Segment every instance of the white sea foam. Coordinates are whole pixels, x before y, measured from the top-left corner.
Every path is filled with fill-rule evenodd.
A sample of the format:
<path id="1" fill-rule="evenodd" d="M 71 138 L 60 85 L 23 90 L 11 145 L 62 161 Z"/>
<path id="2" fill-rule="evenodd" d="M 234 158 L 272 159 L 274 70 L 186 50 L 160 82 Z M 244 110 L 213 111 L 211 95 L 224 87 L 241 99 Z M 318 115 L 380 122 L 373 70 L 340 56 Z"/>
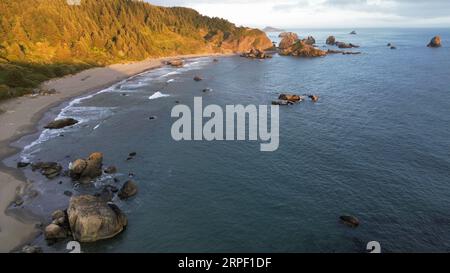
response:
<path id="1" fill-rule="evenodd" d="M 158 91 L 159 92 L 155 92 L 151 97 L 150 95 L 149 99 L 152 100 L 164 97 L 168 97 L 171 95 L 165 94 L 164 94 Z"/>

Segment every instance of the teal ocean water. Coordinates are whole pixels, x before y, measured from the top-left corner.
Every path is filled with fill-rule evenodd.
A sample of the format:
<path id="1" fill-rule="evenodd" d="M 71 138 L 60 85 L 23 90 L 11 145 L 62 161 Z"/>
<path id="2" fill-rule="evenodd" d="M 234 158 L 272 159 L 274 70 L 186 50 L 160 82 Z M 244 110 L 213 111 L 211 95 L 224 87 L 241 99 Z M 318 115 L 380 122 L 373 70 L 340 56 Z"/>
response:
<path id="1" fill-rule="evenodd" d="M 302 37 L 315 36 L 319 47 L 324 47 L 327 36 L 335 35 L 337 40 L 361 45 L 361 55 L 332 55 L 322 58 L 309 59 L 277 56 L 264 61 L 225 56 L 215 63 L 209 58 L 192 59 L 181 69 L 167 67 L 144 73 L 100 92 L 71 102 L 53 110 L 48 117 L 56 115 L 77 118 L 82 122 L 72 128 L 26 137 L 18 143 L 27 146 L 19 156 L 9 159 L 10 164 L 22 157 L 32 161 L 59 161 L 67 168 L 69 162 L 95 151 L 103 151 L 106 165 L 116 165 L 120 171 L 115 177 L 124 182 L 132 172 L 140 193 L 129 201 L 115 201 L 129 217 L 129 225 L 125 232 L 111 240 L 81 246 L 85 252 L 364 252 L 368 241 L 379 241 L 384 252 L 450 252 L 450 30 L 443 29 L 357 29 L 358 35 L 349 35 L 350 30 L 330 30 L 294 30 Z M 241 141 L 223 142 L 176 142 L 171 137 L 170 131 L 173 121 L 169 114 L 176 101 L 192 106 L 194 96 L 202 96 L 204 105 L 211 104 L 269 104 L 282 92 L 320 95 L 320 101 L 315 104 L 307 102 L 298 105 L 280 108 L 280 148 L 274 153 L 260 153 L 258 142 Z M 53 209 L 67 207 L 69 198 L 62 193 L 68 190 L 76 194 L 98 192 L 104 184 L 113 183 L 111 176 L 105 176 L 92 186 L 79 186 L 64 178 L 51 181 L 25 170 L 39 194 L 35 199 L 26 201 L 25 207 L 34 213 L 48 218 Z M 360 228 L 351 229 L 339 223 L 339 215 L 353 214 L 361 220 Z M 427 43 L 434 35 L 442 35 L 444 47 L 436 49 L 426 48 Z M 45 247 L 47 251 L 64 251 L 63 243 Z M 125 161 L 129 152 L 138 152 L 135 160 Z M 196 74 L 205 79 L 201 83 L 192 80 Z M 391 50 L 386 43 L 396 44 L 398 50 Z M 277 32 L 269 36 L 276 42 Z M 41 237 L 36 242 L 45 245 Z M 210 87 L 212 92 L 201 92 Z"/>

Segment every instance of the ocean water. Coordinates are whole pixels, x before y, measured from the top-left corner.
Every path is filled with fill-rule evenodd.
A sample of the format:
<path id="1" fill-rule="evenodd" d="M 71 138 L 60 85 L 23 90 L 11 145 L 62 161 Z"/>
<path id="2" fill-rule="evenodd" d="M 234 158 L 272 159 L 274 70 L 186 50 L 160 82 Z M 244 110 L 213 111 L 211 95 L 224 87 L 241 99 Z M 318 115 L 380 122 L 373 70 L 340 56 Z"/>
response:
<path id="1" fill-rule="evenodd" d="M 449 252 L 450 246 L 450 31 L 445 29 L 359 29 L 357 35 L 349 35 L 350 30 L 330 30 L 295 30 L 301 37 L 313 35 L 322 48 L 328 35 L 335 35 L 337 40 L 361 45 L 361 55 L 335 55 L 311 59 L 278 56 L 264 61 L 233 57 L 220 58 L 217 63 L 208 58 L 191 59 L 186 67 L 178 69 L 168 67 L 144 73 L 95 94 L 78 99 L 52 111 L 55 115 L 78 118 L 82 122 L 72 128 L 54 132 L 44 131 L 40 135 L 26 138 L 27 146 L 19 156 L 32 161 L 40 160 L 61 162 L 66 169 L 70 161 L 99 150 L 105 154 L 105 165 L 115 165 L 120 170 L 116 177 L 124 183 L 132 172 L 140 191 L 134 199 L 116 202 L 128 216 L 129 224 L 125 232 L 110 240 L 81 246 L 85 252 L 364 252 L 368 241 L 379 241 L 384 252 Z M 242 141 L 222 142 L 175 142 L 169 133 L 173 122 L 170 112 L 176 101 L 192 106 L 194 96 L 203 96 L 203 105 L 212 104 L 269 104 L 282 92 L 320 95 L 320 101 L 315 104 L 307 102 L 298 105 L 280 108 L 280 148 L 274 153 L 259 152 L 259 142 Z M 25 170 L 40 195 L 26 202 L 26 208 L 48 220 L 51 210 L 67 207 L 69 198 L 62 193 L 68 189 L 76 194 L 97 192 L 105 183 L 112 183 L 112 177 L 105 176 L 93 186 L 79 186 L 64 178 L 51 181 Z M 357 229 L 351 229 L 339 223 L 339 216 L 345 214 L 356 215 L 362 223 Z M 442 36 L 444 47 L 437 49 L 426 48 L 429 39 L 438 34 Z M 48 251 L 65 251 L 62 243 L 46 247 Z M 137 152 L 136 159 L 125 161 L 129 152 Z M 204 77 L 200 83 L 192 80 L 195 74 Z M 398 50 L 389 50 L 386 43 L 396 44 Z M 212 88 L 212 92 L 202 93 L 204 88 Z M 268 34 L 276 42 L 277 34 Z"/>

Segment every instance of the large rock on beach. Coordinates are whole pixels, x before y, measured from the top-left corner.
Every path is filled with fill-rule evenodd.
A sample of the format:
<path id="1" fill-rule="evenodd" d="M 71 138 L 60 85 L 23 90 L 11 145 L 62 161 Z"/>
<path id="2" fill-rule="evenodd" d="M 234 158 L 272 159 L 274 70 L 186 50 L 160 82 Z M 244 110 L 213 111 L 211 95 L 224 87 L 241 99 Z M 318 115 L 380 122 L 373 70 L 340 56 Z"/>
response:
<path id="1" fill-rule="evenodd" d="M 67 232 L 62 226 L 52 223 L 46 227 L 44 233 L 46 240 L 52 240 L 65 239 L 67 236 Z"/>
<path id="2" fill-rule="evenodd" d="M 98 152 L 94 152 L 86 159 L 78 159 L 70 164 L 69 169 L 69 174 L 74 180 L 79 180 L 83 183 L 90 182 L 90 180 L 94 179 L 102 175 L 103 154 Z"/>
<path id="3" fill-rule="evenodd" d="M 81 195 L 83 196 L 72 197 L 67 212 L 70 226 L 74 239 L 80 242 L 93 242 L 114 237 L 124 230 L 127 225 L 127 218 L 117 206 L 94 196 L 88 195 Z"/>
<path id="4" fill-rule="evenodd" d="M 430 47 L 434 48 L 441 47 L 442 45 L 441 38 L 440 36 L 436 36 L 432 38 L 430 42 L 427 46 Z"/>
<path id="5" fill-rule="evenodd" d="M 64 118 L 66 119 L 61 119 L 55 120 L 51 122 L 44 127 L 46 129 L 60 129 L 65 127 L 72 126 L 78 123 L 78 121 L 72 118 Z"/>

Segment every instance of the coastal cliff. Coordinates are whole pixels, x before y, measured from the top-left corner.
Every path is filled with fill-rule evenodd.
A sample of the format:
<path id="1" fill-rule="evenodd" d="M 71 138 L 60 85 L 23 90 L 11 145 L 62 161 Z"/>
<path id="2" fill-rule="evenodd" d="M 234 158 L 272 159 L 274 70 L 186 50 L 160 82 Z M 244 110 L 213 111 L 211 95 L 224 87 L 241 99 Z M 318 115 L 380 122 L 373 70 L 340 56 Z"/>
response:
<path id="1" fill-rule="evenodd" d="M 52 78 L 74 73 L 89 67 L 160 57 L 202 53 L 230 53 L 246 51 L 252 48 L 265 49 L 272 47 L 270 39 L 261 30 L 238 27 L 223 19 L 204 16 L 192 9 L 177 7 L 170 8 L 155 6 L 145 2 L 124 0 L 83 0 L 80 5 L 68 5 L 67 0 L 2 0 L 0 4 L 0 93 L 0 99 L 27 93 L 41 82 Z"/>

